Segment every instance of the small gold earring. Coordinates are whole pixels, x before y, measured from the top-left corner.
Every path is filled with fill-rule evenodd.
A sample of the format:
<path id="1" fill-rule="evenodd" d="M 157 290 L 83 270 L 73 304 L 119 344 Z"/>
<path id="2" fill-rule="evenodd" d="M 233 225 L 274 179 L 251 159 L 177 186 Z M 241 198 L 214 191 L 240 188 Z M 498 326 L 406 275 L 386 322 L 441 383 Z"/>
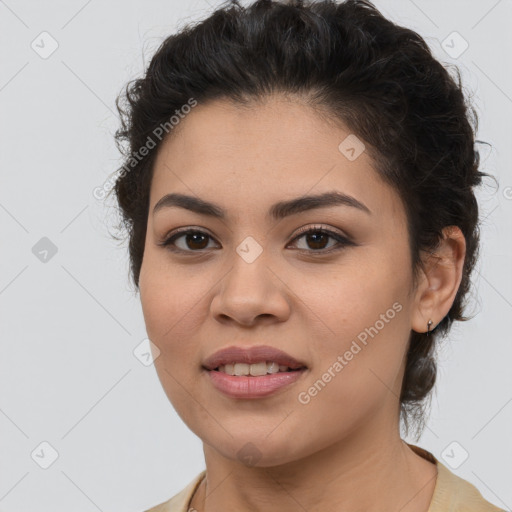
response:
<path id="1" fill-rule="evenodd" d="M 430 334 L 430 330 L 433 323 L 433 322 L 430 318 L 427 324 L 427 333 L 426 333 L 428 337 Z"/>

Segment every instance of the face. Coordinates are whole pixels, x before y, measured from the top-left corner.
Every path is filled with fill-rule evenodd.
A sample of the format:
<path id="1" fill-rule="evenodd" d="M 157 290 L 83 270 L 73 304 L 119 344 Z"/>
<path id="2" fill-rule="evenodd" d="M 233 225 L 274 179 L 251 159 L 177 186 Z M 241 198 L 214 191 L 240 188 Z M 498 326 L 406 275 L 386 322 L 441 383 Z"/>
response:
<path id="1" fill-rule="evenodd" d="M 256 466 L 270 466 L 294 461 L 357 435 L 382 436 L 383 429 L 398 425 L 398 403 L 413 309 L 412 276 L 405 212 L 397 193 L 380 179 L 367 152 L 349 151 L 349 129 L 329 124 L 306 105 L 276 96 L 250 110 L 222 100 L 194 107 L 159 149 L 152 179 L 145 251 L 139 281 L 141 301 L 148 335 L 160 352 L 154 363 L 167 396 L 186 425 L 221 456 L 235 461 L 249 449 L 257 452 Z M 270 379 L 253 375 L 216 378 L 202 366 L 217 350 L 232 347 L 269 346 L 283 351 L 306 367 L 277 378 L 288 383 L 263 394 L 266 383 L 252 386 L 257 396 L 233 395 L 233 379 Z M 216 205 L 218 216 L 187 203 L 160 202 L 167 194 L 179 194 Z M 339 194 L 340 201 L 300 202 L 293 208 L 273 208 L 275 204 L 328 193 Z M 218 381 L 229 382 L 230 394 L 213 384 Z"/>

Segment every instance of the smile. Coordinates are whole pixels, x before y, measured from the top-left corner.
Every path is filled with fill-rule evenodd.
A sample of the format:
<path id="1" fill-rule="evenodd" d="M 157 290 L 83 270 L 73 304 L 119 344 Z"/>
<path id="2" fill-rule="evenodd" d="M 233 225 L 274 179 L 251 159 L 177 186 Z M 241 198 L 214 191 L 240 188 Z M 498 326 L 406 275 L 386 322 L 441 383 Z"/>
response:
<path id="1" fill-rule="evenodd" d="M 223 373 L 233 376 L 263 376 L 269 374 L 273 374 L 281 372 L 298 371 L 290 369 L 287 365 L 280 365 L 276 362 L 267 362 L 263 361 L 255 364 L 237 363 L 222 365 L 215 369 Z"/>

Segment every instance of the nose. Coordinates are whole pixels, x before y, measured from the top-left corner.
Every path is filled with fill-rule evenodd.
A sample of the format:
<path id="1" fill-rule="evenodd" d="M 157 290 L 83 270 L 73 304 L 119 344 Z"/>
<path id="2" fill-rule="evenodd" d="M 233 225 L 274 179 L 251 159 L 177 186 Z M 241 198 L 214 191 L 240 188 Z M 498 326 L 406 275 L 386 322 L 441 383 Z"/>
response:
<path id="1" fill-rule="evenodd" d="M 261 255 L 254 261 L 250 263 L 235 253 L 232 266 L 220 283 L 219 288 L 211 303 L 211 313 L 216 320 L 222 323 L 228 323 L 232 322 L 246 326 L 254 326 L 257 322 L 268 323 L 284 322 L 290 315 L 290 304 L 287 298 L 287 287 L 276 271 L 270 268 L 266 259 Z"/>

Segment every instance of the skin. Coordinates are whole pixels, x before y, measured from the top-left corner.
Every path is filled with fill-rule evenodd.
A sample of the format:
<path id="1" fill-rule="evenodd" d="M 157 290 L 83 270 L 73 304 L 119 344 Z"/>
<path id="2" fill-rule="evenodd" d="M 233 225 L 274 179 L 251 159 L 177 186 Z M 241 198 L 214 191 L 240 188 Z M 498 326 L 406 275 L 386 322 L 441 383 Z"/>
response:
<path id="1" fill-rule="evenodd" d="M 228 510 L 264 511 L 375 511 L 426 512 L 433 494 L 437 473 L 435 465 L 415 454 L 399 436 L 399 398 L 410 331 L 425 332 L 430 318 L 434 327 L 448 313 L 460 283 L 465 252 L 465 239 L 458 228 L 447 228 L 436 258 L 427 259 L 417 287 L 413 287 L 405 211 L 396 191 L 381 180 L 367 151 L 351 162 L 337 148 L 351 132 L 341 124 L 334 126 L 299 100 L 274 96 L 248 110 L 223 99 L 196 106 L 165 140 L 157 155 L 151 187 L 145 251 L 139 282 L 142 307 L 149 338 L 161 350 L 154 364 L 165 392 L 182 420 L 203 442 L 207 474 L 190 505 L 200 512 Z M 266 398 L 241 400 L 227 397 L 210 385 L 209 376 L 201 367 L 205 358 L 223 347 L 261 345 L 275 346 L 309 366 L 299 381 Z M 266 216 L 274 202 L 335 190 L 351 195 L 370 209 L 371 215 L 350 206 L 336 206 L 303 212 L 277 221 Z M 372 326 L 397 302 L 402 308 L 317 395 L 306 404 L 298 402 L 298 393 L 308 390 L 366 328 Z M 191 195 L 217 204 L 227 211 L 225 220 L 216 219 L 174 206 L 152 213 L 158 199 L 171 192 Z M 317 225 L 345 236 L 355 243 L 319 256 L 338 243 L 335 239 L 296 238 L 299 228 Z M 175 253 L 157 244 L 181 226 L 197 228 L 211 236 L 189 244 L 183 235 L 174 245 L 186 252 Z M 250 265 L 235 250 L 250 235 L 264 250 Z M 250 441 L 259 458 L 248 465 L 236 453 Z"/>

